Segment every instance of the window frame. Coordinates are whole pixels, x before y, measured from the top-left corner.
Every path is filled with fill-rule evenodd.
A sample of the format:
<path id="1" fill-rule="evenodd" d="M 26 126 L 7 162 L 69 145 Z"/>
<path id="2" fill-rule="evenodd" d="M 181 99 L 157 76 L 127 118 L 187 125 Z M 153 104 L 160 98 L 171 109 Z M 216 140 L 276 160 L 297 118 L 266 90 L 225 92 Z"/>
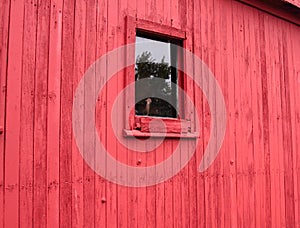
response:
<path id="1" fill-rule="evenodd" d="M 199 136 L 194 130 L 194 118 L 182 97 L 178 97 L 177 103 L 181 114 L 183 118 L 158 117 L 150 116 L 149 117 L 136 115 L 131 111 L 132 107 L 128 107 L 125 103 L 125 127 L 123 133 L 124 137 L 152 137 L 187 138 L 195 138 Z M 136 18 L 131 16 L 126 16 L 126 44 L 131 44 L 136 42 L 136 38 L 137 30 L 142 33 L 145 33 L 150 36 L 167 38 L 182 41 L 182 48 L 187 48 L 187 32 L 164 24 Z M 138 119 L 144 123 L 149 122 L 153 119 L 158 119 L 163 120 L 166 126 L 166 130 L 162 130 L 158 129 L 156 133 L 151 133 L 135 129 L 134 127 Z M 135 72 L 134 65 L 133 65 L 126 68 L 125 86 L 135 81 Z M 178 71 L 177 78 L 177 84 L 185 91 L 187 91 L 187 83 L 183 72 Z M 181 64 L 185 67 L 184 56 L 182 56 Z M 177 131 L 179 123 L 181 126 L 181 130 Z M 127 55 L 135 55 L 135 53 L 127 53 Z M 134 97 L 136 96 L 131 94 L 131 96 L 126 97 Z"/>

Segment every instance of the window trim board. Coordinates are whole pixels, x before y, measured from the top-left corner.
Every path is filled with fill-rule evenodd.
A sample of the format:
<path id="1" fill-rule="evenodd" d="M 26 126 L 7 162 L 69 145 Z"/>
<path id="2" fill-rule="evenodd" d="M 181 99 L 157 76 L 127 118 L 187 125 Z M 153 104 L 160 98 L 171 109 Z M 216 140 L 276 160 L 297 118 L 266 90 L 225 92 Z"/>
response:
<path id="1" fill-rule="evenodd" d="M 194 133 L 194 122 L 190 115 L 189 107 L 186 107 L 185 101 L 178 97 L 179 107 L 179 111 L 183 110 L 185 112 L 181 114 L 186 118 L 182 119 L 174 119 L 174 128 L 182 121 L 188 121 L 190 125 L 190 132 L 185 133 L 181 132 L 157 132 L 155 133 L 143 132 L 135 129 L 135 118 L 142 118 L 145 116 L 136 116 L 134 112 L 132 112 L 131 107 L 125 106 L 125 124 L 123 133 L 124 137 L 147 137 L 151 136 L 156 137 L 178 138 L 182 137 L 187 138 L 197 138 L 199 133 Z M 151 35 L 167 37 L 171 39 L 175 39 L 182 40 L 183 48 L 186 48 L 187 42 L 187 32 L 170 26 L 159 23 L 154 22 L 136 18 L 137 17 L 127 16 L 126 19 L 126 44 L 131 44 L 135 42 L 136 33 L 137 29 L 142 32 L 144 32 Z M 127 85 L 135 81 L 134 65 L 127 67 L 126 72 L 126 78 L 125 83 Z M 178 77 L 178 85 L 182 87 L 182 89 L 186 90 L 188 86 L 184 78 L 184 74 L 181 72 L 179 72 Z M 136 54 L 134 53 L 127 53 L 130 59 Z M 154 117 L 159 118 L 165 121 L 169 117 Z M 125 97 L 128 99 L 135 97 L 131 95 L 131 94 Z M 168 127 L 172 128 L 172 123 L 168 123 Z M 184 55 L 182 64 L 186 65 L 185 64 Z"/>

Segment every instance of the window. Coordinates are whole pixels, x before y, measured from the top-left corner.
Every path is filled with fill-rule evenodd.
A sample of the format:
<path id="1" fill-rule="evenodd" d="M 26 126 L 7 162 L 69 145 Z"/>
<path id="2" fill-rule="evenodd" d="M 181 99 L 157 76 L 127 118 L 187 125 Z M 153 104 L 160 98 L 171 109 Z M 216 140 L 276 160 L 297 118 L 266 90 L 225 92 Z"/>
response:
<path id="1" fill-rule="evenodd" d="M 126 33 L 127 44 L 135 43 L 135 65 L 127 69 L 126 78 L 126 85 L 135 82 L 135 93 L 127 96 L 134 97 L 135 106 L 133 111 L 131 106 L 126 104 L 126 110 L 125 117 L 127 119 L 124 131 L 124 137 L 146 137 L 150 136 L 150 122 L 151 124 L 151 136 L 163 137 L 182 137 L 193 138 L 197 136 L 192 133 L 191 126 L 192 122 L 191 118 L 186 118 L 189 111 L 188 107 L 184 107 L 184 102 L 182 97 L 178 93 L 179 85 L 183 90 L 187 89 L 182 72 L 177 69 L 178 64 L 183 64 L 184 57 L 180 47 L 185 47 L 186 37 L 185 32 L 172 27 L 131 17 L 127 17 L 127 35 Z M 158 122 L 152 121 L 157 119 L 164 122 L 163 126 Z M 134 53 L 126 53 L 131 56 Z"/>
<path id="2" fill-rule="evenodd" d="M 144 32 L 136 31 L 136 39 L 135 58 L 136 62 L 135 67 L 135 78 L 136 84 L 135 97 L 136 101 L 135 110 L 135 114 L 141 116 L 145 115 L 148 116 L 164 117 L 177 118 L 178 116 L 177 109 L 178 111 L 178 96 L 177 92 L 178 78 L 178 71 L 176 68 L 179 59 L 178 46 L 182 46 L 182 41 L 178 39 L 173 39 L 161 36 L 155 36 Z"/>

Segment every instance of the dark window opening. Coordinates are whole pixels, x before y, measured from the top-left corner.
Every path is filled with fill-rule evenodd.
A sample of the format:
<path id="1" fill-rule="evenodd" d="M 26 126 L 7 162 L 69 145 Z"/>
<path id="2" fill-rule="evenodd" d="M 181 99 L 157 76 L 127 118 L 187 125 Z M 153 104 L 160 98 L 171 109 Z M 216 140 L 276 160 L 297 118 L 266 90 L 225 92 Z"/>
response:
<path id="1" fill-rule="evenodd" d="M 142 31 L 137 31 L 136 37 L 135 64 L 135 79 L 136 83 L 135 96 L 136 97 L 135 104 L 135 111 L 136 115 L 145 116 L 151 116 L 175 118 L 178 117 L 178 98 L 177 88 L 178 84 L 178 71 L 176 68 L 182 59 L 179 54 L 178 46 L 182 46 L 182 40 L 162 36 L 154 34 L 146 33 Z"/>

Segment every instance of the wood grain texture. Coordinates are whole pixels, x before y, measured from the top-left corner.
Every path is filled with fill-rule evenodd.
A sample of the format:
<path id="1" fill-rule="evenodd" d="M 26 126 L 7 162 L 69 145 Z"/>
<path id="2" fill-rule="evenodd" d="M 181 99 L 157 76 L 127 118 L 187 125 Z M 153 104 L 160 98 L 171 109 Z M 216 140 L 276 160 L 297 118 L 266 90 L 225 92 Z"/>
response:
<path id="1" fill-rule="evenodd" d="M 0 135 L 0 162 L 1 166 L 0 173 L 0 227 L 4 227 L 4 217 L 5 207 L 4 203 L 5 183 L 4 171 L 5 157 L 4 150 L 5 152 L 5 120 L 6 100 L 7 82 L 6 78 L 7 74 L 7 65 L 9 37 L 9 29 L 10 9 L 10 5 L 9 1 L 2 1 L 0 4 L 0 14 L 1 16 L 0 25 L 0 81 L 0 127 L 2 128 L 2 132 Z"/>
<path id="2" fill-rule="evenodd" d="M 62 14 L 63 0 L 58 0 L 56 1 L 52 1 L 50 7 L 50 22 L 49 51 L 48 84 L 48 93 L 47 126 L 47 184 L 48 188 L 47 209 L 47 227 L 59 227 L 59 154 L 59 148 L 60 132 L 59 128 L 60 122 L 60 102 L 61 64 L 62 20 Z"/>
<path id="3" fill-rule="evenodd" d="M 33 226 L 33 219 L 27 219 L 33 217 L 33 188 L 34 180 L 32 167 L 34 158 L 33 154 L 34 146 L 34 114 L 33 116 L 35 105 L 35 82 L 36 52 L 37 13 L 36 0 L 32 5 L 31 1 L 26 1 L 24 8 L 24 20 L 28 21 L 28 23 L 24 24 L 23 51 L 22 85 L 21 112 L 21 125 L 23 126 L 20 131 L 20 223 L 28 227 Z"/>
<path id="4" fill-rule="evenodd" d="M 61 87 L 60 92 L 60 125 L 59 133 L 60 131 L 59 171 L 59 224 L 63 227 L 69 227 L 72 223 L 72 152 L 72 115 L 71 117 L 72 109 L 73 86 L 74 74 L 74 23 L 75 2 L 73 1 L 64 0 L 62 11 L 62 36 L 61 71 L 61 79 L 60 83 Z"/>
<path id="5" fill-rule="evenodd" d="M 209 1 L 179 0 L 144 0 L 140 1 L 100 0 L 54 0 L 50 1 L 24 0 L 9 1 L 5 0 L 0 2 L 0 125 L 4 130 L 0 137 L 0 227 L 153 227 L 300 227 L 300 157 L 299 153 L 300 127 L 300 61 L 299 24 L 292 13 L 269 4 L 263 4 L 258 1 L 213 0 Z M 134 42 L 134 28 L 128 28 L 126 18 L 139 23 L 140 29 L 154 29 L 160 33 L 172 34 L 185 39 L 185 47 L 201 59 L 211 70 L 222 89 L 227 109 L 226 133 L 220 153 L 210 168 L 202 173 L 198 173 L 198 167 L 211 135 L 211 123 L 212 119 L 207 99 L 193 80 L 186 80 L 183 87 L 194 103 L 199 113 L 200 127 L 191 126 L 192 130 L 200 133 L 196 151 L 189 163 L 172 178 L 155 186 L 139 187 L 124 187 L 111 182 L 94 172 L 84 161 L 78 149 L 72 128 L 72 110 L 75 91 L 86 70 L 100 57 L 120 46 Z M 110 67 L 122 64 L 120 55 L 115 62 L 107 62 L 104 69 L 105 75 L 98 76 L 99 68 L 94 72 L 93 83 L 85 83 L 85 91 L 92 92 L 93 97 L 82 96 L 81 101 L 97 100 L 95 115 L 99 138 L 111 156 L 131 166 L 140 167 L 150 166 L 169 158 L 172 162 L 171 167 L 163 167 L 174 171 L 183 163 L 190 148 L 196 145 L 195 135 L 187 134 L 180 146 L 180 160 L 170 157 L 178 145 L 178 137 L 168 137 L 158 146 L 161 135 L 160 129 L 154 141 L 158 148 L 146 153 L 129 150 L 117 140 L 111 126 L 111 111 L 117 96 L 127 83 L 135 80 L 132 71 L 123 69 L 115 74 L 101 91 L 96 91 L 96 85 L 107 80 Z M 138 149 L 135 136 L 142 136 L 126 127 L 129 111 L 124 107 L 124 113 L 118 113 L 120 120 L 117 124 L 127 130 L 126 144 Z M 117 176 L 117 167 L 108 167 L 107 160 L 99 162 L 98 154 L 92 152 L 96 165 L 104 165 L 108 173 Z M 215 97 L 216 89 L 209 80 L 205 85 L 209 97 Z M 121 179 L 135 178 L 138 174 L 125 172 L 118 175 Z M 91 144 L 85 144 L 86 149 L 97 151 L 94 137 Z M 189 119 L 197 115 L 185 107 L 185 116 Z M 197 66 L 193 69 L 196 77 L 201 77 L 202 71 Z M 149 131 L 149 120 L 144 120 L 144 130 Z M 148 150 L 151 143 L 145 142 L 141 149 Z M 120 107 L 125 106 L 125 100 L 118 103 Z M 155 178 L 147 172 L 145 178 Z M 289 0 L 294 5 L 300 4 L 295 0 Z M 87 136 L 78 139 L 83 143 Z"/>
<path id="6" fill-rule="evenodd" d="M 6 113 L 11 113 L 5 117 L 5 140 L 4 163 L 1 167 L 4 169 L 4 186 L 5 187 L 4 194 L 4 227 L 17 227 L 19 218 L 19 169 L 20 165 L 19 161 L 20 157 L 20 136 L 21 122 L 20 118 L 21 102 L 21 89 L 22 67 L 22 52 L 19 50 L 23 50 L 23 41 L 24 1 L 19 1 L 11 2 L 10 9 L 10 15 L 16 15 L 14 16 L 10 16 L 9 25 L 8 50 L 7 59 L 8 63 L 7 68 L 7 76 Z"/>
<path id="7" fill-rule="evenodd" d="M 48 108 L 48 78 L 49 56 L 50 13 L 50 2 L 42 2 L 40 1 L 36 3 L 38 8 L 37 23 L 37 37 L 36 44 L 38 48 L 36 50 L 35 85 L 34 128 L 34 159 L 33 163 L 34 167 L 33 174 L 34 182 L 33 205 L 33 226 L 38 226 L 45 227 L 47 224 L 47 200 L 48 196 L 47 175 L 47 157 L 48 153 L 47 146 L 47 132 L 48 134 L 47 120 L 49 117 L 47 112 Z"/>

